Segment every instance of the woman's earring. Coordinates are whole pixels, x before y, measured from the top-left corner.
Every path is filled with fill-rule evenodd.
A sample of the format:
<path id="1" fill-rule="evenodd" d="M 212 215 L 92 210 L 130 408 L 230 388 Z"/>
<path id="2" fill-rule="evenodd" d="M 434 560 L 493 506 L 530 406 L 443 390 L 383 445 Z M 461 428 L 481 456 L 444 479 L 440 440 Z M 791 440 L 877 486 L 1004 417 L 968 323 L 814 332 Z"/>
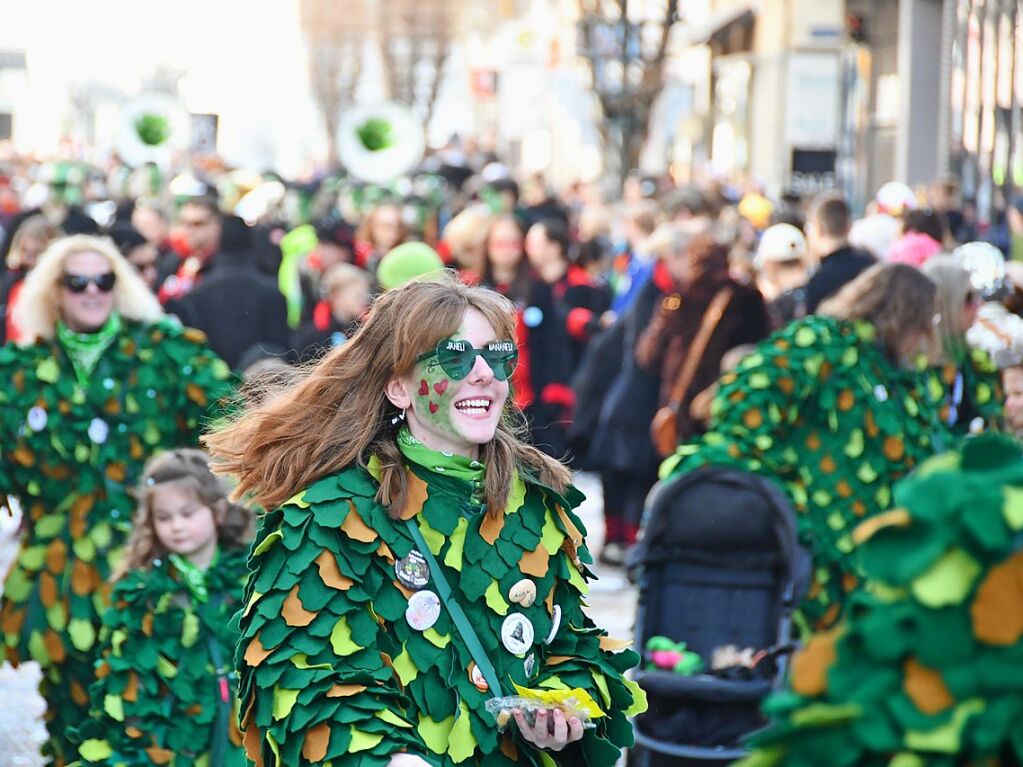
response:
<path id="1" fill-rule="evenodd" d="M 406 421 L 406 410 L 402 409 L 399 414 L 392 418 L 391 425 L 395 426 L 402 423 Z"/>

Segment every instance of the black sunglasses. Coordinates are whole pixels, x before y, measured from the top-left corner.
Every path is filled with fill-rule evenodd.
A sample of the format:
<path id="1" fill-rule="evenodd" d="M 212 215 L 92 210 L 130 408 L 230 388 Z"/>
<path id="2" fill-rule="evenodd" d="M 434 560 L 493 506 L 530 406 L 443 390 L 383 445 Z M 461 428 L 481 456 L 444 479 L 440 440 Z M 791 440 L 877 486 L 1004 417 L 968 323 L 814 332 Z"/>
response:
<path id="1" fill-rule="evenodd" d="M 90 284 L 94 284 L 100 292 L 106 293 L 112 290 L 116 282 L 116 275 L 112 272 L 106 272 L 106 273 L 94 276 L 78 275 L 66 273 L 62 275 L 62 285 L 70 292 L 76 294 L 80 294 L 85 292 Z"/>

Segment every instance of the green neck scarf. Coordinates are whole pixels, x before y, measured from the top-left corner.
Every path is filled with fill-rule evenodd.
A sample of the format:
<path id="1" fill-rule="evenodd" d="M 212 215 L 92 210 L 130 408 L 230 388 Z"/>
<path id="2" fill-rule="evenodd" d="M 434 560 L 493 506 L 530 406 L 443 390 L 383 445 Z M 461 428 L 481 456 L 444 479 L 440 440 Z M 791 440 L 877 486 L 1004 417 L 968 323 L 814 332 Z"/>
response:
<path id="1" fill-rule="evenodd" d="M 178 554 L 171 553 L 168 558 L 181 575 L 185 586 L 197 602 L 206 603 L 209 597 L 206 579 L 207 570 L 204 570 Z M 220 556 L 220 551 L 218 546 L 208 568 L 212 569 L 217 563 Z"/>
<path id="2" fill-rule="evenodd" d="M 121 331 L 122 325 L 119 315 L 115 312 L 111 314 L 105 324 L 94 333 L 81 333 L 71 330 L 62 320 L 58 321 L 56 328 L 57 339 L 71 361 L 79 384 L 85 386 L 103 354 Z"/>
<path id="3" fill-rule="evenodd" d="M 397 438 L 397 446 L 406 459 L 432 472 L 464 481 L 472 483 L 477 490 L 482 488 L 485 474 L 485 465 L 479 462 L 463 456 L 444 453 L 432 450 L 412 435 L 407 427 L 402 427 Z"/>

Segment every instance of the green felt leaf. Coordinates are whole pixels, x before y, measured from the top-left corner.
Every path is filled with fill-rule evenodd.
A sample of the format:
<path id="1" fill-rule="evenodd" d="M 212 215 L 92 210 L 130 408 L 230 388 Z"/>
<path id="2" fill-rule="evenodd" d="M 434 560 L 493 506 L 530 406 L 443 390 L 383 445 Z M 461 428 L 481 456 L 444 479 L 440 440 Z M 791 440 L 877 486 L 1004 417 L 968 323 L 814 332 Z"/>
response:
<path id="1" fill-rule="evenodd" d="M 58 602 L 46 609 L 47 622 L 50 627 L 58 632 L 63 632 L 67 624 L 67 614 L 66 609 L 62 603 Z"/>
<path id="2" fill-rule="evenodd" d="M 79 748 L 79 754 L 85 759 L 92 762 L 98 762 L 113 756 L 113 751 L 108 741 L 99 739 L 87 739 Z"/>
<path id="3" fill-rule="evenodd" d="M 49 666 L 49 655 L 46 649 L 41 633 L 38 631 L 32 631 L 29 639 L 28 646 L 29 652 L 32 658 L 40 663 L 44 667 Z"/>
<path id="4" fill-rule="evenodd" d="M 342 616 L 338 620 L 333 629 L 330 636 L 330 642 L 335 654 L 342 657 L 348 656 L 357 652 L 363 648 L 357 644 L 352 640 L 351 629 L 346 617 Z"/>
<path id="5" fill-rule="evenodd" d="M 431 627 L 431 628 L 423 632 L 423 637 L 433 645 L 441 649 L 450 644 L 451 638 L 449 635 L 441 635 L 435 630 L 437 629 Z"/>
<path id="6" fill-rule="evenodd" d="M 36 571 L 41 570 L 45 562 L 46 551 L 46 547 L 41 545 L 24 548 L 18 556 L 18 562 L 25 568 L 29 570 Z"/>
<path id="7" fill-rule="evenodd" d="M 254 548 L 252 554 L 256 556 L 262 555 L 275 545 L 279 541 L 283 540 L 283 533 L 279 530 L 275 530 L 268 535 L 261 541 L 259 545 Z"/>
<path id="8" fill-rule="evenodd" d="M 107 714 L 116 721 L 123 723 L 124 719 L 123 702 L 120 696 L 111 694 L 107 694 L 104 698 L 103 706 Z"/>
<path id="9" fill-rule="evenodd" d="M 89 535 L 96 547 L 102 549 L 106 549 L 111 543 L 113 534 L 110 525 L 105 522 L 100 522 L 93 527 Z"/>
<path id="10" fill-rule="evenodd" d="M 178 670 L 174 663 L 162 655 L 159 655 L 156 663 L 157 672 L 166 679 L 172 679 L 177 676 Z"/>
<path id="11" fill-rule="evenodd" d="M 450 734 L 455 722 L 455 718 L 453 714 L 439 723 L 426 716 L 421 716 L 417 730 L 424 744 L 434 753 L 440 755 L 446 753 Z"/>
<path id="12" fill-rule="evenodd" d="M 407 650 L 404 647 L 402 653 L 393 660 L 393 666 L 403 686 L 408 686 L 408 684 L 418 676 L 418 670 Z"/>
<path id="13" fill-rule="evenodd" d="M 352 726 L 351 731 L 351 740 L 348 749 L 348 753 L 356 753 L 372 749 L 380 743 L 383 739 L 383 734 L 369 733 L 358 729 Z"/>
<path id="14" fill-rule="evenodd" d="M 182 646 L 186 648 L 193 646 L 199 634 L 200 627 L 198 618 L 193 612 L 188 612 L 183 616 L 181 639 Z"/>
<path id="15" fill-rule="evenodd" d="M 426 519 L 420 515 L 419 522 L 421 533 L 429 549 L 435 556 L 439 555 L 445 541 L 445 536 L 441 533 L 430 526 Z"/>
<path id="16" fill-rule="evenodd" d="M 1010 528 L 1014 530 L 1023 530 L 1023 488 L 1008 485 L 1003 488 L 1004 498 L 1004 503 L 1002 508 L 1002 512 L 1005 519 Z"/>
<path id="17" fill-rule="evenodd" d="M 283 504 L 285 506 L 296 506 L 300 508 L 309 508 L 310 504 L 304 499 L 305 493 L 304 491 L 295 495 Z"/>
<path id="18" fill-rule="evenodd" d="M 545 521 L 542 532 L 541 543 L 549 555 L 553 556 L 558 551 L 564 539 L 564 535 L 559 528 L 548 509 L 545 517 Z"/>
<path id="19" fill-rule="evenodd" d="M 58 380 L 59 374 L 59 368 L 56 360 L 52 357 L 48 357 L 40 362 L 36 369 L 36 377 L 43 382 L 53 384 Z"/>
<path id="20" fill-rule="evenodd" d="M 289 716 L 296 703 L 300 690 L 282 688 L 275 686 L 273 692 L 273 697 L 272 714 L 274 720 L 280 720 Z"/>
<path id="21" fill-rule="evenodd" d="M 66 517 L 55 515 L 45 515 L 35 523 L 35 534 L 41 538 L 51 538 L 56 536 L 64 529 L 66 522 Z"/>
<path id="22" fill-rule="evenodd" d="M 91 621 L 79 618 L 74 618 L 69 621 L 67 631 L 72 644 L 77 650 L 84 652 L 89 650 L 95 642 L 96 636 L 96 631 Z"/>
<path id="23" fill-rule="evenodd" d="M 938 726 L 926 732 L 918 731 L 910 731 L 906 733 L 905 743 L 908 748 L 920 751 L 928 751 L 951 754 L 958 753 L 961 747 L 962 731 L 966 723 L 973 715 L 981 713 L 985 708 L 984 700 L 974 699 L 964 702 L 957 706 L 950 721 L 942 726 Z"/>
<path id="24" fill-rule="evenodd" d="M 444 558 L 444 564 L 457 571 L 461 571 L 462 567 L 462 561 L 465 538 L 468 527 L 468 520 L 464 517 L 459 517 L 455 530 L 449 538 L 449 546 Z"/>
<path id="25" fill-rule="evenodd" d="M 509 605 L 502 596 L 500 584 L 497 580 L 491 582 L 485 593 L 486 602 L 490 609 L 499 615 L 503 616 L 507 615 L 509 609 Z"/>
<path id="26" fill-rule="evenodd" d="M 631 679 L 623 678 L 622 681 L 632 695 L 633 704 L 624 712 L 627 717 L 633 717 L 647 710 L 647 699 L 645 691 L 635 682 Z"/>
<path id="27" fill-rule="evenodd" d="M 399 728 L 412 728 L 412 724 L 401 718 L 390 710 L 385 708 L 377 712 L 375 716 L 385 722 Z"/>
<path id="28" fill-rule="evenodd" d="M 25 601 L 31 593 L 33 589 L 32 583 L 27 579 L 24 571 L 20 568 L 13 568 L 9 573 L 5 582 L 3 582 L 3 596 L 15 603 L 20 603 Z"/>
<path id="29" fill-rule="evenodd" d="M 517 513 L 524 504 L 526 498 L 527 486 L 518 472 L 516 472 L 513 477 L 506 505 L 505 514 Z"/>
<path id="30" fill-rule="evenodd" d="M 464 702 L 460 702 L 457 716 L 449 734 L 449 742 L 447 753 L 455 764 L 460 763 L 471 757 L 476 749 L 477 742 L 471 733 L 470 724 L 470 714 L 468 708 Z"/>
<path id="31" fill-rule="evenodd" d="M 959 604 L 965 600 L 982 568 L 978 562 L 962 549 L 956 548 L 949 551 L 922 575 L 916 578 L 910 587 L 915 597 L 924 605 L 934 608 Z"/>
<path id="32" fill-rule="evenodd" d="M 96 555 L 96 550 L 95 545 L 91 538 L 87 537 L 82 537 L 75 539 L 72 543 L 72 550 L 77 558 L 85 562 L 90 562 L 94 560 Z"/>

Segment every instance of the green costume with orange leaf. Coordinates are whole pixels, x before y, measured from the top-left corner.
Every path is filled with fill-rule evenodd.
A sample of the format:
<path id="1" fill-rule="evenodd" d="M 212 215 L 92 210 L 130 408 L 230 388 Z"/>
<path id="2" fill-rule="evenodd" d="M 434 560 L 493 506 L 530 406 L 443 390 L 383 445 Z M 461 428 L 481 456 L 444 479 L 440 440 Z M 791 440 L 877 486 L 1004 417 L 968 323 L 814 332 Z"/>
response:
<path id="1" fill-rule="evenodd" d="M 42 693 L 48 704 L 49 746 L 57 765 L 64 764 L 70 752 L 65 731 L 87 718 L 88 686 L 93 680 L 100 615 L 108 603 L 109 587 L 105 584 L 129 531 L 135 503 L 128 491 L 138 482 L 145 460 L 161 449 L 196 445 L 202 426 L 215 405 L 233 391 L 229 368 L 204 346 L 205 335 L 164 321 L 148 325 L 125 320 L 86 376 L 57 340 L 22 347 L 7 345 L 0 350 L 0 494 L 19 498 L 25 517 L 21 549 L 4 583 L 0 619 L 7 659 L 15 663 L 36 659 L 43 667 Z"/>
<path id="2" fill-rule="evenodd" d="M 128 573 L 116 583 L 101 631 L 102 657 L 90 692 L 92 703 L 91 718 L 78 728 L 80 765 L 111 767 L 152 764 L 174 767 L 245 767 L 246 762 L 236 724 L 236 682 L 232 660 L 238 637 L 232 617 L 241 607 L 247 572 L 245 551 L 221 550 L 205 573 L 174 556 L 154 562 L 150 568 Z"/>
<path id="3" fill-rule="evenodd" d="M 942 387 L 928 386 L 929 376 L 896 368 L 878 344 L 874 327 L 866 322 L 811 316 L 792 323 L 763 342 L 741 362 L 737 370 L 724 376 L 713 405 L 711 430 L 695 443 L 683 445 L 661 468 L 664 476 L 708 464 L 729 465 L 770 476 L 783 486 L 798 512 L 801 538 L 813 556 L 816 576 L 801 612 L 816 627 L 832 626 L 840 617 L 847 594 L 859 585 L 852 529 L 862 520 L 890 507 L 892 484 L 935 451 L 935 444 L 951 439 L 938 419 Z"/>
<path id="4" fill-rule="evenodd" d="M 479 463 L 430 451 L 404 433 L 397 441 L 407 461 L 409 500 L 396 520 L 375 499 L 374 460 L 367 471 L 355 466 L 317 482 L 265 517 L 254 548 L 239 651 L 241 723 L 248 755 L 258 765 L 384 767 L 397 752 L 414 753 L 434 765 L 581 764 L 610 767 L 633 738 L 627 715 L 645 708 L 641 690 L 622 676 L 639 658 L 596 628 L 581 611 L 590 557 L 583 544 L 583 527 L 571 510 L 581 497 L 573 488 L 563 496 L 518 472 L 503 513 L 489 514 L 480 499 L 485 468 Z M 443 605 L 435 624 L 423 632 L 412 627 L 405 617 L 413 591 L 397 579 L 395 565 L 416 548 L 404 519 L 416 523 L 487 654 L 507 695 L 513 682 L 528 688 L 586 689 L 605 713 L 579 742 L 558 753 L 542 754 L 510 730 L 502 734 L 483 705 L 493 695 L 473 683 L 473 657 Z M 502 639 L 502 623 L 517 612 L 531 623 L 536 636 L 525 651 L 514 655 Z M 513 588 L 527 578 L 535 588 L 535 601 L 512 603 Z"/>
<path id="5" fill-rule="evenodd" d="M 852 598 L 846 621 L 836 630 L 816 637 L 793 659 L 792 691 L 776 694 L 765 706 L 775 722 L 752 739 L 757 749 L 739 767 L 981 767 L 1018 767 L 1023 764 L 1023 457 L 1019 444 L 1007 437 L 987 435 L 966 442 L 962 452 L 934 457 L 895 487 L 895 508 L 861 524 L 855 532 L 868 587 Z"/>

